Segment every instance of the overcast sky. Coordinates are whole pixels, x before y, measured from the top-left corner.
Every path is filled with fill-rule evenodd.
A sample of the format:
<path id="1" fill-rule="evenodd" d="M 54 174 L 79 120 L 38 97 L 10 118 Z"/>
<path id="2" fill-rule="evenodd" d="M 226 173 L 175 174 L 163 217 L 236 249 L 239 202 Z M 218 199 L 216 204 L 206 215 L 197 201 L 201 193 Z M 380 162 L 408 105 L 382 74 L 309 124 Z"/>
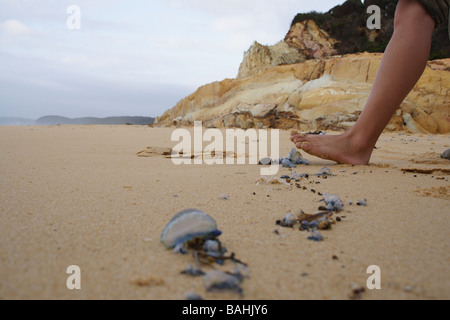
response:
<path id="1" fill-rule="evenodd" d="M 98 116 L 158 116 L 203 84 L 236 77 L 244 53 L 255 40 L 263 44 L 271 45 L 283 39 L 295 15 L 300 12 L 318 11 L 325 12 L 345 0 L 106 0 L 0 0 L 0 116 L 14 116 L 36 119 L 44 115 L 60 115 L 69 117 Z M 66 25 L 76 26 L 77 20 L 71 18 L 75 11 L 66 12 L 72 4 L 80 9 L 80 29 L 71 29 Z"/>

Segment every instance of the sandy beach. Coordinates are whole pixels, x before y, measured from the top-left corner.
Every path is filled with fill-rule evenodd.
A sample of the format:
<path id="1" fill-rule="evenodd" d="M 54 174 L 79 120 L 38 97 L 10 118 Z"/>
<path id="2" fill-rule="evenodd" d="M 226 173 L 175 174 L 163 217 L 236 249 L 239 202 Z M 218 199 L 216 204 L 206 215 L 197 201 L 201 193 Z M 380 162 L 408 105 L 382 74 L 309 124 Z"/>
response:
<path id="1" fill-rule="evenodd" d="M 311 174 L 296 185 L 257 185 L 261 165 L 176 165 L 161 153 L 141 158 L 138 153 L 149 147 L 159 150 L 175 147 L 170 137 L 175 128 L 155 128 L 142 126 L 1 126 L 0 135 L 0 299 L 184 299 L 189 291 L 208 299 L 291 300 L 316 299 L 351 299 L 354 286 L 366 287 L 368 266 L 379 265 L 381 272 L 381 289 L 361 292 L 360 299 L 450 299 L 450 293 L 450 182 L 450 162 L 439 157 L 450 145 L 449 135 L 415 135 L 404 132 L 383 133 L 377 145 L 370 166 L 339 165 L 303 154 L 312 164 L 294 169 L 281 168 L 276 177 L 295 172 Z M 213 217 L 222 233 L 220 239 L 228 251 L 247 264 L 250 276 L 242 282 L 243 295 L 232 292 L 206 292 L 202 279 L 179 274 L 193 262 L 192 255 L 180 255 L 164 248 L 160 242 L 161 231 L 176 213 L 189 208 L 199 209 Z M 308 240 L 309 232 L 275 225 L 288 213 L 316 213 L 325 193 L 338 195 L 346 207 L 336 215 L 343 218 L 329 230 L 320 231 L 325 239 L 319 242 Z M 81 271 L 81 290 L 68 290 L 66 267 L 78 265 Z M 280 131 L 280 155 L 285 156 L 292 148 L 288 131 Z M 313 175 L 326 166 L 334 173 L 326 179 Z M 220 269 L 233 270 L 233 264 L 228 260 Z M 367 199 L 367 207 L 355 205 L 360 199 Z M 222 194 L 228 194 L 228 200 L 219 199 Z"/>

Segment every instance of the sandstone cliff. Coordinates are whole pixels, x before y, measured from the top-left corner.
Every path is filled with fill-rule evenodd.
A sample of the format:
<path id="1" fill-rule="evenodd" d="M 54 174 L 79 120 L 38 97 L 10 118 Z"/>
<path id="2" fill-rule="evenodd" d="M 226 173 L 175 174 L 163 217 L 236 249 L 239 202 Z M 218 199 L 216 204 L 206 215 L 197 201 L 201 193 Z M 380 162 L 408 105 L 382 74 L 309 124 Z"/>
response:
<path id="1" fill-rule="evenodd" d="M 338 41 L 334 39 L 325 31 L 319 28 L 313 20 L 306 20 L 304 21 L 298 22 L 292 25 L 288 33 L 285 37 L 284 41 L 292 47 L 297 49 L 305 54 L 307 59 L 316 58 L 323 58 L 332 56 L 338 54 L 334 47 L 338 42 Z"/>
<path id="2" fill-rule="evenodd" d="M 268 46 L 262 45 L 255 41 L 246 53 L 244 53 L 244 58 L 240 66 L 237 78 L 245 78 L 253 76 L 275 66 L 281 65 L 292 64 L 304 61 L 306 56 L 296 48 L 289 46 L 286 42 L 282 41 L 272 46 Z"/>
<path id="3" fill-rule="evenodd" d="M 284 40 L 272 46 L 268 46 L 262 45 L 255 41 L 247 52 L 245 52 L 243 61 L 240 66 L 237 78 L 244 78 L 253 76 L 275 66 L 291 64 L 302 62 L 307 59 L 318 58 L 316 59 L 326 58 L 336 54 L 338 52 L 333 48 L 337 41 L 332 38 L 323 30 L 319 28 L 313 20 L 306 20 L 308 21 L 299 22 L 292 26 L 289 31 Z"/>
<path id="4" fill-rule="evenodd" d="M 162 126 L 192 125 L 195 120 L 203 121 L 206 127 L 272 128 L 295 129 L 304 131 L 329 129 L 338 130 L 345 129 L 353 125 L 364 106 L 383 55 L 374 53 L 361 53 L 323 59 L 307 60 L 300 63 L 271 67 L 255 75 L 244 78 L 230 79 L 205 85 L 157 118 L 156 123 Z M 415 132 L 434 133 L 450 133 L 450 59 L 433 61 L 429 63 L 421 79 L 399 109 L 386 130 L 397 130 L 408 129 Z"/>

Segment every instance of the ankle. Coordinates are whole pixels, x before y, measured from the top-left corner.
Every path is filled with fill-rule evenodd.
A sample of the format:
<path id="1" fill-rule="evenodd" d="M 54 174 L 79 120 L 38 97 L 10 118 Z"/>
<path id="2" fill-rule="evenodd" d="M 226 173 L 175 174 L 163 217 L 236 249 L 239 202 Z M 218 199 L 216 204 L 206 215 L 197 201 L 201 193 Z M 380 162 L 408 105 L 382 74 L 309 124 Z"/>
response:
<path id="1" fill-rule="evenodd" d="M 370 138 L 366 137 L 363 133 L 361 133 L 355 130 L 351 130 L 354 128 L 351 128 L 345 133 L 343 135 L 348 142 L 352 149 L 355 153 L 366 153 L 369 151 L 373 150 L 375 143 L 372 142 Z"/>

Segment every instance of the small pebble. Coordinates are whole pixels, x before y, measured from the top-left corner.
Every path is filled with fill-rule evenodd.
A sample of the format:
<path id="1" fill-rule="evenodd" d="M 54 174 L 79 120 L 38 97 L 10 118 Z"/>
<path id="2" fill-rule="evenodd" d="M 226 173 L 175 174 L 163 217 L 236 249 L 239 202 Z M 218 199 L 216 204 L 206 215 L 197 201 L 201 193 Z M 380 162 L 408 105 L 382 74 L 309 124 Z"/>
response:
<path id="1" fill-rule="evenodd" d="M 320 224 L 316 221 L 311 221 L 309 224 L 309 228 L 313 229 L 317 229 L 319 225 Z"/>
<path id="2" fill-rule="evenodd" d="M 190 300 L 194 301 L 199 300 L 204 300 L 201 296 L 195 293 L 190 292 L 185 295 L 186 300 Z"/>
<path id="3" fill-rule="evenodd" d="M 287 159 L 283 159 L 281 163 L 282 163 L 282 167 L 289 168 L 296 168 L 297 166 Z"/>
<path id="4" fill-rule="evenodd" d="M 360 206 L 366 207 L 367 205 L 367 199 L 361 199 L 363 200 L 358 200 L 357 205 Z"/>
<path id="5" fill-rule="evenodd" d="M 344 207 L 344 205 L 338 196 L 334 195 L 331 195 L 324 198 L 324 200 L 327 206 L 327 210 L 330 211 L 339 211 L 343 209 Z"/>
<path id="6" fill-rule="evenodd" d="M 300 165 L 310 165 L 310 162 L 306 159 L 299 159 L 301 160 L 297 160 L 295 163 L 295 164 Z"/>
<path id="7" fill-rule="evenodd" d="M 332 173 L 330 169 L 326 167 L 322 168 L 317 174 L 319 176 L 325 176 L 332 175 Z"/>
<path id="8" fill-rule="evenodd" d="M 242 294 L 243 290 L 240 286 L 240 280 L 236 276 L 228 274 L 222 271 L 218 270 L 214 270 L 207 273 L 203 278 L 205 287 L 207 291 L 230 291 Z"/>
<path id="9" fill-rule="evenodd" d="M 302 155 L 301 155 L 300 151 L 299 151 L 295 148 L 293 148 L 289 154 L 288 157 L 289 161 L 294 164 L 298 164 L 297 163 L 302 161 L 303 159 Z"/>
<path id="10" fill-rule="evenodd" d="M 179 243 L 181 244 L 177 244 L 174 248 L 174 253 L 177 254 L 182 254 L 184 255 L 188 253 L 187 249 L 186 248 L 184 243 Z"/>
<path id="11" fill-rule="evenodd" d="M 205 274 L 201 269 L 197 269 L 191 264 L 190 264 L 187 269 L 182 271 L 181 274 L 185 274 L 188 275 L 195 277 L 201 276 Z"/>
<path id="12" fill-rule="evenodd" d="M 309 240 L 310 240 L 318 242 L 323 240 L 324 238 L 320 233 L 314 230 L 313 232 L 312 230 L 312 235 L 307 238 Z"/>
<path id="13" fill-rule="evenodd" d="M 298 181 L 302 179 L 303 178 L 308 178 L 308 174 L 298 174 L 298 173 L 294 171 L 291 176 L 291 179 L 294 180 Z"/>
<path id="14" fill-rule="evenodd" d="M 260 160 L 259 163 L 261 165 L 270 165 L 272 163 L 272 159 L 270 158 L 264 158 Z"/>
<path id="15" fill-rule="evenodd" d="M 203 250 L 206 252 L 218 252 L 220 249 L 220 245 L 218 241 L 214 240 L 208 240 L 204 243 Z"/>
<path id="16" fill-rule="evenodd" d="M 286 227 L 293 227 L 295 223 L 295 219 L 294 215 L 290 213 L 291 214 L 287 214 L 281 222 L 281 226 Z"/>
<path id="17" fill-rule="evenodd" d="M 450 160 L 450 149 L 448 149 L 443 153 L 441 154 L 441 158 L 444 159 Z"/>
<path id="18" fill-rule="evenodd" d="M 308 221 L 304 220 L 303 222 L 302 220 L 301 226 L 304 230 L 308 230 L 310 226 L 310 223 Z"/>
<path id="19" fill-rule="evenodd" d="M 229 199 L 229 195 L 225 193 L 224 193 L 220 195 L 219 198 L 221 200 L 228 200 Z"/>
<path id="20" fill-rule="evenodd" d="M 365 288 L 357 285 L 356 284 L 352 284 L 353 289 L 352 291 L 352 295 L 349 297 L 353 300 L 361 299 L 362 295 L 365 291 Z"/>

